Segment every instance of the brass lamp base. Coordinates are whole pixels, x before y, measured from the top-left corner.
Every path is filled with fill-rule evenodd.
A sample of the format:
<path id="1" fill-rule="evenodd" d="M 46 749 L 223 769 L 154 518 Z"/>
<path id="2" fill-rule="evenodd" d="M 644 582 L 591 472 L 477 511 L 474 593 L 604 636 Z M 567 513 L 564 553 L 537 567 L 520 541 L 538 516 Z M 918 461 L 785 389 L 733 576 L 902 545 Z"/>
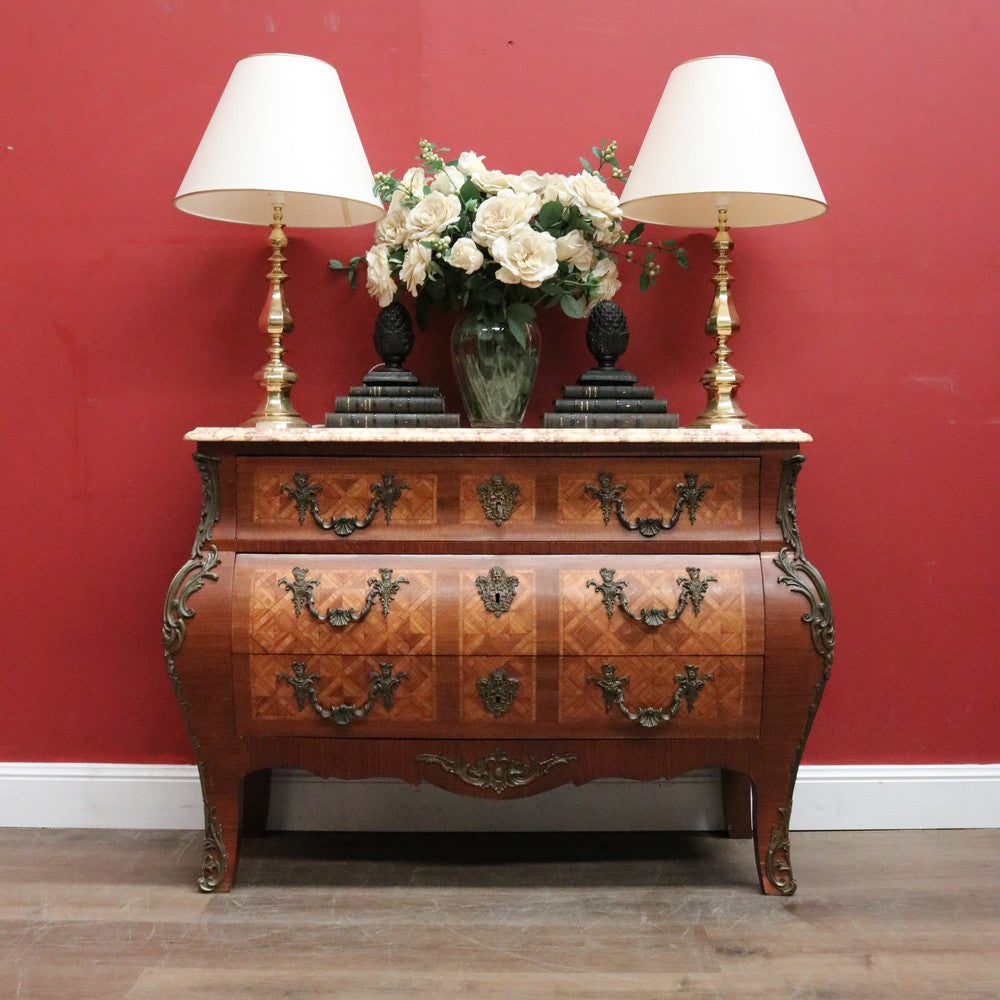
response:
<path id="1" fill-rule="evenodd" d="M 758 426 L 748 419 L 736 400 L 736 394 L 744 378 L 727 360 L 731 352 L 727 340 L 739 330 L 739 319 L 729 293 L 729 284 L 732 279 L 728 271 L 729 252 L 733 245 L 727 229 L 727 209 L 719 209 L 716 237 L 712 244 L 716 254 L 715 262 L 717 269 L 714 279 L 716 290 L 711 310 L 705 326 L 706 333 L 716 339 L 716 347 L 713 353 L 716 361 L 702 376 L 701 381 L 708 395 L 708 403 L 704 411 L 690 426 L 699 428 L 720 427 L 736 427 L 753 428 Z"/>
<path id="2" fill-rule="evenodd" d="M 720 427 L 735 427 L 754 428 L 758 426 L 748 418 L 734 397 L 744 377 L 727 363 L 723 365 L 713 365 L 702 377 L 701 382 L 708 394 L 708 403 L 705 409 L 690 426 L 703 428 Z"/>
<path id="3" fill-rule="evenodd" d="M 290 401 L 290 391 L 298 376 L 281 360 L 284 350 L 282 338 L 293 330 L 293 320 L 285 298 L 283 284 L 287 277 L 281 266 L 286 259 L 282 253 L 288 242 L 284 234 L 282 206 L 275 203 L 269 241 L 273 251 L 269 259 L 272 266 L 268 276 L 270 291 L 259 320 L 259 329 L 271 339 L 268 349 L 270 360 L 257 374 L 257 380 L 264 392 L 264 399 L 248 420 L 243 423 L 244 427 L 265 426 L 271 428 L 308 426 L 308 422 L 300 416 Z"/>
<path id="4" fill-rule="evenodd" d="M 273 366 L 268 364 L 257 373 L 256 379 L 264 391 L 264 399 L 251 416 L 241 425 L 245 427 L 266 426 L 273 429 L 284 427 L 299 427 L 308 426 L 308 422 L 298 413 L 290 400 L 290 390 L 297 378 L 296 374 L 286 365 Z"/>

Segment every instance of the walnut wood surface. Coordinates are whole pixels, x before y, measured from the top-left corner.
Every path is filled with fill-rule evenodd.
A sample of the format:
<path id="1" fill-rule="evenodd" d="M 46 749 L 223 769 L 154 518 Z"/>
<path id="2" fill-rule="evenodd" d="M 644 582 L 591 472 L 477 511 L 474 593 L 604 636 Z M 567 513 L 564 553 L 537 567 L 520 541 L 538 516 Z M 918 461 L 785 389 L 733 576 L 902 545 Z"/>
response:
<path id="1" fill-rule="evenodd" d="M 805 614 L 811 602 L 784 581 L 775 559 L 786 541 L 776 519 L 783 462 L 796 454 L 793 444 L 658 445 L 654 442 L 556 444 L 546 449 L 514 435 L 501 444 L 374 441 L 367 450 L 344 444 L 261 441 L 205 444 L 199 449 L 218 470 L 220 516 L 202 550 L 217 549 L 219 562 L 191 596 L 183 644 L 172 659 L 176 686 L 200 767 L 206 812 L 204 888 L 228 891 L 237 869 L 242 795 L 249 823 L 266 813 L 266 770 L 286 766 L 344 778 L 395 776 L 485 798 L 509 798 L 605 776 L 650 780 L 708 766 L 723 769 L 727 824 L 734 837 L 753 833 L 760 885 L 767 894 L 793 892 L 787 833 L 795 773 L 826 674 Z M 606 706 L 600 690 L 587 680 L 609 662 L 629 678 L 624 697 L 629 708 L 664 708 L 687 664 L 712 677 L 691 706 L 651 729 Z M 292 687 L 278 678 L 299 661 L 316 680 L 315 696 L 322 706 L 364 703 L 372 674 L 384 660 L 405 674 L 388 709 L 378 701 L 364 717 L 339 726 L 297 702 Z M 628 518 L 669 518 L 686 472 L 712 484 L 694 513 L 647 537 L 626 528 L 586 493 L 601 471 L 623 486 Z M 286 489 L 296 472 L 308 472 L 322 519 L 347 516 L 363 521 L 375 484 L 386 473 L 407 484 L 387 521 L 380 509 L 366 526 L 341 537 L 300 516 Z M 401 583 L 385 615 L 377 601 L 363 620 L 336 628 L 295 604 L 287 584 L 297 568 L 311 581 L 315 611 L 362 607 L 372 581 L 387 567 Z M 677 608 L 680 582 L 693 566 L 712 580 L 700 605 L 658 625 L 634 620 L 614 605 L 610 615 L 595 585 L 612 568 L 633 611 Z M 476 486 L 497 472 L 521 488 L 510 516 L 498 525 L 483 512 Z M 509 711 L 494 716 L 480 702 L 476 681 L 499 666 L 521 682 Z M 485 605 L 475 581 L 495 566 L 518 581 L 509 609 L 497 614 Z"/>

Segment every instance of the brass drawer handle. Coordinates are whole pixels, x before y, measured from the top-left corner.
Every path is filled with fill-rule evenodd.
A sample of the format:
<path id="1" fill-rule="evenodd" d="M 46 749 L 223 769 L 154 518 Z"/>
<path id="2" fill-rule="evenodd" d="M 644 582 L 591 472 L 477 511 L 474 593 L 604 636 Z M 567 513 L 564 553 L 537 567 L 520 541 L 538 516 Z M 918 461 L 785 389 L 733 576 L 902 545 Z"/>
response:
<path id="1" fill-rule="evenodd" d="M 677 577 L 680 593 L 676 607 L 672 612 L 667 608 L 652 608 L 633 611 L 624 592 L 624 588 L 629 585 L 627 580 L 614 580 L 616 570 L 608 568 L 600 568 L 601 582 L 590 578 L 586 583 L 587 588 L 592 587 L 601 595 L 609 620 L 612 616 L 616 607 L 633 619 L 651 627 L 658 627 L 669 621 L 676 621 L 690 602 L 694 616 L 699 615 L 701 603 L 710 583 L 718 581 L 714 576 L 701 577 L 701 568 L 687 567 L 687 577 Z"/>
<path id="2" fill-rule="evenodd" d="M 629 519 L 625 511 L 625 505 L 622 495 L 627 488 L 624 483 L 614 484 L 612 474 L 605 472 L 598 472 L 598 487 L 588 483 L 584 487 L 585 495 L 597 500 L 600 505 L 605 525 L 609 523 L 610 518 L 613 513 L 622 526 L 629 531 L 637 531 L 643 536 L 649 538 L 656 536 L 660 531 L 673 529 L 680 519 L 682 513 L 686 508 L 691 525 L 695 523 L 697 510 L 706 492 L 715 485 L 709 480 L 699 486 L 697 473 L 684 472 L 684 482 L 677 482 L 674 487 L 677 497 L 670 519 L 661 517 Z"/>
<path id="3" fill-rule="evenodd" d="M 293 475 L 294 485 L 284 483 L 279 490 L 296 503 L 300 525 L 305 523 L 306 514 L 310 515 L 317 526 L 324 530 L 331 530 L 338 536 L 345 537 L 357 530 L 365 529 L 371 524 L 379 510 L 383 511 L 386 523 L 390 524 L 392 512 L 404 489 L 410 488 L 406 482 L 396 482 L 393 473 L 383 472 L 380 480 L 371 484 L 369 488 L 373 498 L 363 519 L 359 520 L 351 516 L 335 517 L 325 521 L 320 514 L 316 496 L 322 489 L 321 485 L 309 482 L 309 472 L 296 471 Z"/>
<path id="4" fill-rule="evenodd" d="M 379 699 L 387 710 L 392 709 L 396 686 L 409 676 L 405 670 L 393 675 L 394 665 L 380 661 L 379 671 L 370 673 L 370 687 L 367 700 L 360 705 L 340 704 L 324 708 L 319 702 L 314 683 L 319 680 L 319 674 L 306 674 L 307 665 L 299 660 L 291 664 L 293 675 L 278 673 L 276 679 L 287 682 L 293 689 L 300 713 L 308 703 L 320 717 L 331 720 L 335 725 L 346 726 L 367 715 Z"/>
<path id="5" fill-rule="evenodd" d="M 393 570 L 389 568 L 378 568 L 379 577 L 368 578 L 369 591 L 361 610 L 357 611 L 353 608 L 330 608 L 324 612 L 317 610 L 314 601 L 314 589 L 319 583 L 319 579 L 306 579 L 309 569 L 292 567 L 293 581 L 283 577 L 277 582 L 291 595 L 297 617 L 305 609 L 317 621 L 339 628 L 363 620 L 378 600 L 381 605 L 382 615 L 387 618 L 392 603 L 401 585 L 409 583 L 406 577 L 393 578 Z"/>
<path id="6" fill-rule="evenodd" d="M 625 705 L 624 688 L 629 682 L 628 676 L 616 677 L 616 665 L 604 663 L 601 678 L 589 674 L 585 680 L 601 689 L 607 713 L 617 706 L 625 717 L 647 728 L 653 728 L 676 717 L 682 702 L 686 702 L 688 714 L 692 711 L 698 696 L 707 682 L 715 679 L 714 673 L 700 674 L 700 668 L 691 664 L 685 664 L 684 673 L 674 675 L 675 691 L 670 703 L 665 708 L 649 707 L 638 707 L 633 711 Z"/>

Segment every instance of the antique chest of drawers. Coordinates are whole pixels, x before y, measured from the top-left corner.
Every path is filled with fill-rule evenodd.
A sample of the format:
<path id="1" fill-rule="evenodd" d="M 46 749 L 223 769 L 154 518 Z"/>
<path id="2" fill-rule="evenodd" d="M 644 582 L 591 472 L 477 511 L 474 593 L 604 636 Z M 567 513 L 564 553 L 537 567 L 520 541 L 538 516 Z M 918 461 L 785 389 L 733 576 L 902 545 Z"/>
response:
<path id="1" fill-rule="evenodd" d="M 472 795 L 507 798 L 610 775 L 649 780 L 707 767 L 721 769 L 726 822 L 732 836 L 753 836 L 760 883 L 766 893 L 794 892 L 787 828 L 796 772 L 832 661 L 833 621 L 825 585 L 802 551 L 795 516 L 795 484 L 807 436 L 798 431 L 288 430 L 205 428 L 191 432 L 204 500 L 192 552 L 169 586 L 162 631 L 168 671 L 184 714 L 201 778 L 206 826 L 201 889 L 227 891 L 236 871 L 240 827 L 266 818 L 269 769 L 289 766 L 340 778 L 394 776 Z"/>

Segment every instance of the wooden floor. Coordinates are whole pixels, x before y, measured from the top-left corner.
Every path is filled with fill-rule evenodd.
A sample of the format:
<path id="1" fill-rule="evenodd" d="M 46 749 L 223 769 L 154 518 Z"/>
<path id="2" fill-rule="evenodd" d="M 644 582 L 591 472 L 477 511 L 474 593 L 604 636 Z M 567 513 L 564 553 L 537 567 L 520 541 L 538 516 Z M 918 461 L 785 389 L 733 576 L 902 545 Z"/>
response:
<path id="1" fill-rule="evenodd" d="M 1000 995 L 1000 831 L 793 834 L 792 846 L 799 892 L 788 900 L 759 895 L 748 842 L 703 835 L 313 835 L 272 833 L 247 841 L 235 890 L 229 896 L 204 896 L 193 888 L 202 839 L 194 833 L 0 829 L 0 997 L 186 1000 L 190 998 L 471 998 L 475 1000 L 633 998 L 840 1000 L 844 998 L 997 999 Z"/>

